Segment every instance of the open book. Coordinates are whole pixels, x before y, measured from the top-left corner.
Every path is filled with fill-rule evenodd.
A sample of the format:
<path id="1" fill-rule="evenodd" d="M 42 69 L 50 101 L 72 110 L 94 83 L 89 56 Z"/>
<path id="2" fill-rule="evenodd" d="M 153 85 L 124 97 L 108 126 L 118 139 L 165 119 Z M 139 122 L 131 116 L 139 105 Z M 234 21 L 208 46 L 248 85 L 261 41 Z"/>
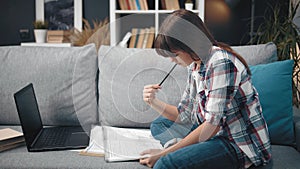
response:
<path id="1" fill-rule="evenodd" d="M 142 157 L 140 154 L 143 151 L 149 149 L 163 149 L 160 143 L 152 137 L 149 129 L 137 129 L 121 128 L 105 126 L 93 126 L 90 137 L 90 142 L 88 147 L 79 153 L 82 155 L 97 156 L 105 156 L 105 160 L 109 162 L 118 161 L 124 161 L 137 160 Z"/>
<path id="2" fill-rule="evenodd" d="M 105 153 L 105 160 L 109 162 L 120 161 L 124 161 L 137 160 L 146 156 L 141 156 L 140 153 L 145 150 L 150 149 L 163 149 L 159 141 L 153 138 L 149 129 L 141 129 L 123 128 L 111 127 L 107 126 L 103 126 L 104 141 Z"/>
<path id="3" fill-rule="evenodd" d="M 94 125 L 91 130 L 90 135 L 90 139 L 89 146 L 85 148 L 85 149 L 80 152 L 80 155 L 94 156 L 98 156 L 99 157 L 104 156 L 105 152 L 104 150 L 103 137 L 103 131 L 102 126 L 96 125 Z"/>

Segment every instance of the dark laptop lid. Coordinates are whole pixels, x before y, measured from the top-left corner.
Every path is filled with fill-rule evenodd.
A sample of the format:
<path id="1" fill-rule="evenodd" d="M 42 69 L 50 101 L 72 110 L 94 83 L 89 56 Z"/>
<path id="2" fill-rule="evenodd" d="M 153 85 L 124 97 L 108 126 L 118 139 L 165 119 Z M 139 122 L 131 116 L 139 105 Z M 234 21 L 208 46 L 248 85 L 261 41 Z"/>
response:
<path id="1" fill-rule="evenodd" d="M 14 95 L 15 101 L 17 108 L 24 136 L 26 141 L 27 147 L 30 147 L 35 139 L 39 133 L 43 128 L 38 106 L 36 98 L 33 87 L 31 83 L 16 93 Z"/>

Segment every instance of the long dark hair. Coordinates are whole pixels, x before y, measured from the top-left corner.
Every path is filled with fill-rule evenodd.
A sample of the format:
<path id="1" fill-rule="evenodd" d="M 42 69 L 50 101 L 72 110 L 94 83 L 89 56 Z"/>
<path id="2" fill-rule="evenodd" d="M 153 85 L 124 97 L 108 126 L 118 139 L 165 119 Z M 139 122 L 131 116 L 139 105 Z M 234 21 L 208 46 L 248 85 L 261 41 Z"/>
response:
<path id="1" fill-rule="evenodd" d="M 171 57 L 175 55 L 171 52 L 174 51 L 183 51 L 189 54 L 192 58 L 192 59 L 196 61 L 200 60 L 199 56 L 193 51 L 190 47 L 180 40 L 171 36 L 168 36 L 168 32 L 172 31 L 177 28 L 172 24 L 180 21 L 178 20 L 184 20 L 194 25 L 195 26 L 204 33 L 209 40 L 212 44 L 212 45 L 217 46 L 224 50 L 225 50 L 230 53 L 237 57 L 244 65 L 247 69 L 248 74 L 252 75 L 251 74 L 248 64 L 246 62 L 243 57 L 236 52 L 227 44 L 220 42 L 216 41 L 208 29 L 199 16 L 192 12 L 184 9 L 180 9 L 173 12 L 166 18 L 161 26 L 158 34 L 156 38 L 154 43 L 154 47 L 159 55 L 161 55 L 167 57 Z M 188 31 L 188 27 L 186 30 Z"/>

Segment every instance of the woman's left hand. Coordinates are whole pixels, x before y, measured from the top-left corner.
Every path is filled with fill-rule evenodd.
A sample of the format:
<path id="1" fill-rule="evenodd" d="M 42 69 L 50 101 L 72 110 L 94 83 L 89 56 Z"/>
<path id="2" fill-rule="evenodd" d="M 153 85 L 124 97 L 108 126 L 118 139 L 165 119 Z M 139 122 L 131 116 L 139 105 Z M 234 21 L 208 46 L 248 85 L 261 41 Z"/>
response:
<path id="1" fill-rule="evenodd" d="M 160 149 L 151 149 L 143 151 L 140 155 L 150 155 L 150 157 L 142 158 L 140 159 L 140 163 L 144 165 L 148 165 L 147 166 L 152 168 L 160 157 L 161 157 L 161 154 L 162 150 Z"/>

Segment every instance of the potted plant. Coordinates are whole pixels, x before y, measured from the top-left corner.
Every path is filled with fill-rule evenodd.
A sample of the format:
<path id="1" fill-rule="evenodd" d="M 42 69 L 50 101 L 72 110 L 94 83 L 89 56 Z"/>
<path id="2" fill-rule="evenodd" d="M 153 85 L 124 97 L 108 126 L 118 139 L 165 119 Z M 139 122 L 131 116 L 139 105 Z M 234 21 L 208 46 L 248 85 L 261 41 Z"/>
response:
<path id="1" fill-rule="evenodd" d="M 188 10 L 193 10 L 193 1 L 191 0 L 186 0 L 185 3 L 185 9 Z"/>
<path id="2" fill-rule="evenodd" d="M 92 43 L 96 44 L 97 52 L 101 45 L 108 45 L 110 44 L 110 40 L 109 25 L 108 18 L 106 18 L 102 21 L 94 20 L 92 21 L 93 25 L 92 25 L 87 21 L 89 20 L 83 19 L 84 27 L 85 28 L 81 31 L 80 31 L 76 29 L 71 30 L 71 34 L 69 37 L 70 42 L 75 46 L 81 46 Z"/>
<path id="3" fill-rule="evenodd" d="M 37 20 L 33 22 L 34 29 L 34 33 L 35 39 L 37 43 L 44 43 L 46 42 L 47 32 L 48 26 L 48 22 L 39 20 Z"/>
<path id="4" fill-rule="evenodd" d="M 295 4 L 291 4 L 289 10 L 281 9 L 283 8 L 281 4 L 276 4 L 274 8 L 271 4 L 269 10 L 271 10 L 271 15 L 266 16 L 263 23 L 258 27 L 256 36 L 251 39 L 250 44 L 261 44 L 266 43 L 271 41 L 275 43 L 277 47 L 278 60 L 294 59 L 293 86 L 293 99 L 295 105 L 299 106 L 300 104 L 300 56 L 299 50 L 300 42 L 300 37 L 298 33 L 300 30 L 293 22 L 293 18 L 295 17 L 296 11 L 300 4 L 300 2 Z M 289 11 L 289 15 L 282 15 L 282 10 Z"/>

